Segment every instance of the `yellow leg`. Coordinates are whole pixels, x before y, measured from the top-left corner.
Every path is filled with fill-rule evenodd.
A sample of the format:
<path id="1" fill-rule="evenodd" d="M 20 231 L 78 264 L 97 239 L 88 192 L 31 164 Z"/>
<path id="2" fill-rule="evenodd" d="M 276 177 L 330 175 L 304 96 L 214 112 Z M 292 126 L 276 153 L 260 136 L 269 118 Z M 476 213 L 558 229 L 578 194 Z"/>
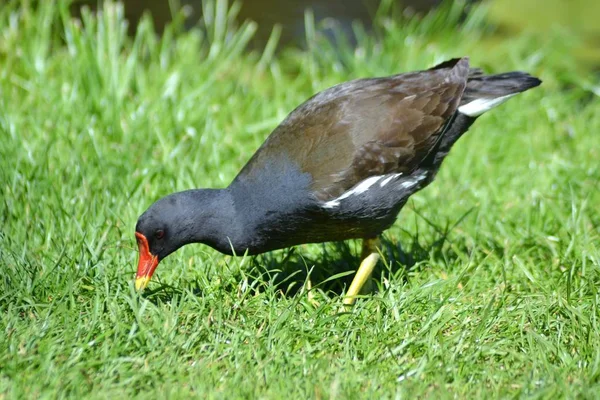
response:
<path id="1" fill-rule="evenodd" d="M 361 263 L 353 280 L 343 301 L 344 305 L 353 305 L 358 294 L 365 293 L 365 291 L 370 292 L 371 282 L 371 274 L 380 257 L 377 249 L 380 245 L 380 242 L 378 238 L 372 239 L 364 239 L 362 248 Z"/>

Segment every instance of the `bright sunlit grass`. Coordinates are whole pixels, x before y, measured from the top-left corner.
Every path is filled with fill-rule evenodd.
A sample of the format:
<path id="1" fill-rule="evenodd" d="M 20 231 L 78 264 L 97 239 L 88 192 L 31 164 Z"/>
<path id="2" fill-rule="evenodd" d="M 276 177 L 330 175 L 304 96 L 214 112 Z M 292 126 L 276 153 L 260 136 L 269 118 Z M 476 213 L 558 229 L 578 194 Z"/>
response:
<path id="1" fill-rule="evenodd" d="M 71 20 L 67 6 L 41 1 L 38 9 L 13 4 L 0 8 L 0 398 L 65 397 L 132 398 L 285 398 L 542 397 L 595 397 L 600 389 L 600 293 L 600 196 L 598 189 L 600 178 L 600 80 L 580 73 L 569 53 L 573 39 L 557 35 L 553 42 L 532 35 L 488 45 L 485 8 L 478 8 L 457 27 L 462 8 L 444 9 L 421 20 L 403 21 L 378 16 L 380 41 L 359 33 L 357 47 L 327 45 L 314 30 L 307 31 L 308 51 L 246 51 L 255 26 L 250 23 L 233 30 L 231 10 L 221 1 L 206 4 L 204 27 L 185 33 L 172 25 L 161 38 L 155 36 L 149 19 L 143 20 L 134 38 L 127 37 L 122 7 L 107 3 L 98 17 L 85 12 L 82 21 Z M 433 185 L 414 196 L 386 236 L 386 256 L 379 293 L 359 302 L 352 312 L 339 314 L 339 292 L 357 265 L 356 244 L 304 246 L 251 259 L 226 257 L 202 245 L 189 246 L 162 262 L 148 291 L 139 296 L 132 287 L 137 255 L 133 233 L 138 215 L 158 197 L 187 188 L 226 186 L 270 132 L 291 110 L 315 92 L 345 80 L 425 68 L 448 58 L 465 55 L 491 73 L 519 69 L 540 77 L 545 83 L 483 116 L 453 150 Z M 310 270 L 312 278 L 317 305 L 310 303 L 303 279 Z M 319 285 L 333 273 L 344 276 Z"/>

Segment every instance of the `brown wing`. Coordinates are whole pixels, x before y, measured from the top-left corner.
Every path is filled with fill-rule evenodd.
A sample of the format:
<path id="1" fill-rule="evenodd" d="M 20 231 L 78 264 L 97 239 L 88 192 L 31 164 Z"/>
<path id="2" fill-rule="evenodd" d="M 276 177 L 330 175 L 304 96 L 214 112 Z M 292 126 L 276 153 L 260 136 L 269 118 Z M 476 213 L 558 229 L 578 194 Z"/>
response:
<path id="1" fill-rule="evenodd" d="M 297 108 L 277 127 L 236 178 L 243 175 L 250 176 L 271 161 L 274 154 L 284 155 L 304 172 L 312 176 L 311 190 L 319 200 L 327 201 L 338 196 L 359 182 L 371 176 L 395 172 L 411 172 L 431 150 L 439 138 L 447 121 L 455 112 L 464 91 L 469 70 L 468 58 L 449 61 L 430 70 L 397 75 L 385 78 L 363 79 L 341 84 L 319 93 Z"/>

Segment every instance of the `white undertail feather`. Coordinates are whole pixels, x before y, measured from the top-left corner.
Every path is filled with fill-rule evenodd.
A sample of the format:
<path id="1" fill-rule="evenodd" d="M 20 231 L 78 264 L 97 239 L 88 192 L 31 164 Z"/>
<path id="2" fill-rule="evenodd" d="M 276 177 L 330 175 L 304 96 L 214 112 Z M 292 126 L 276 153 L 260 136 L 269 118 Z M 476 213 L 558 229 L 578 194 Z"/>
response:
<path id="1" fill-rule="evenodd" d="M 477 99 L 459 107 L 458 110 L 461 113 L 471 117 L 476 117 L 503 103 L 518 93 L 515 93 L 503 96 L 494 98 L 481 98 Z"/>

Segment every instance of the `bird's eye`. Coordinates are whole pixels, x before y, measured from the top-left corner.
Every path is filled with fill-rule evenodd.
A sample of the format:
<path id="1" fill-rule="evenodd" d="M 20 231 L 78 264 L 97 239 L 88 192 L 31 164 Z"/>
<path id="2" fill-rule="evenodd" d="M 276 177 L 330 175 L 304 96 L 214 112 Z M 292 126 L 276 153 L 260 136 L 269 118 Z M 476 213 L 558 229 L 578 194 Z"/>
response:
<path id="1" fill-rule="evenodd" d="M 155 233 L 156 240 L 157 239 L 162 239 L 164 236 L 164 230 L 157 230 Z"/>

